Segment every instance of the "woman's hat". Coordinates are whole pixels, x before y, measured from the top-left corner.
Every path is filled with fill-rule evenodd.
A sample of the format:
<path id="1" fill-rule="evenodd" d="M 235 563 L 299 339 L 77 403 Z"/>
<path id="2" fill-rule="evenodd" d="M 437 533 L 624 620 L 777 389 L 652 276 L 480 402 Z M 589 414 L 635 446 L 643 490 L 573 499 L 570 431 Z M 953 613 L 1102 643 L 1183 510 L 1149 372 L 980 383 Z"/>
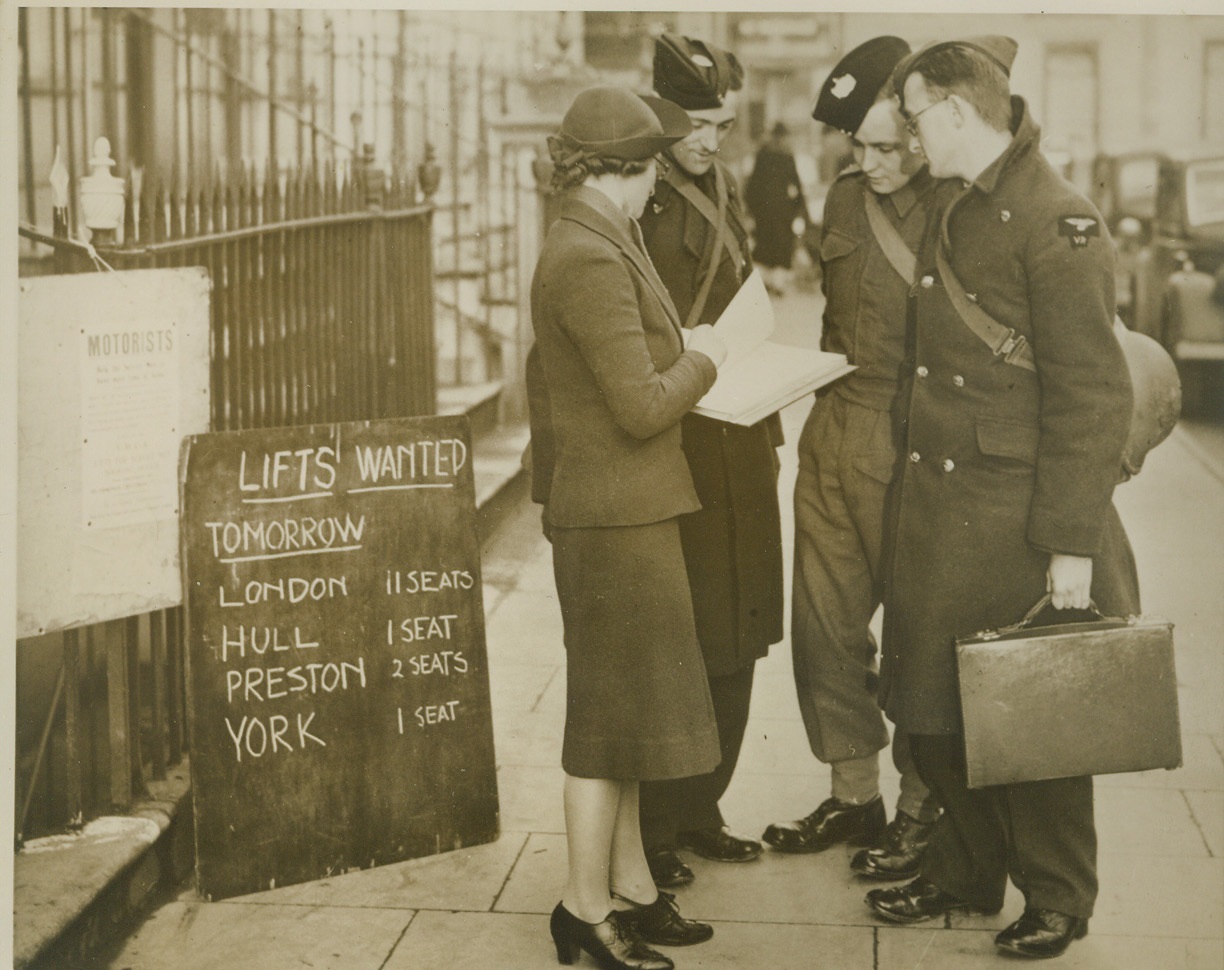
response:
<path id="1" fill-rule="evenodd" d="M 604 86 L 587 89 L 578 95 L 564 117 L 557 135 L 549 139 L 555 164 L 565 167 L 587 158 L 615 158 L 628 161 L 647 159 L 661 152 L 690 133 L 693 127 L 687 113 L 676 105 L 659 98 L 638 96 L 627 88 Z"/>

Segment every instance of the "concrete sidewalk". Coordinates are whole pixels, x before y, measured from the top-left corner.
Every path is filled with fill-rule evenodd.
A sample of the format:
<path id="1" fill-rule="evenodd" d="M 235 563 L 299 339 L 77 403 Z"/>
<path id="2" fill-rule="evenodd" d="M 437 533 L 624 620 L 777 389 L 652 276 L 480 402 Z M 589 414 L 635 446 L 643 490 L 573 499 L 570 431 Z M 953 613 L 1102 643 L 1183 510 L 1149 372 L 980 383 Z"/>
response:
<path id="1" fill-rule="evenodd" d="M 504 524 L 486 550 L 483 575 L 503 834 L 494 844 L 215 903 L 205 903 L 189 889 L 154 914 L 107 965 L 114 970 L 276 970 L 301 967 L 334 970 L 524 970 L 556 966 L 546 920 L 565 882 L 565 850 L 559 759 L 564 713 L 564 655 L 548 545 L 539 532 L 539 509 L 524 503 Z M 1097 789 L 1101 893 L 1089 936 L 1059 960 L 1059 967 L 1119 970 L 1220 970 L 1224 965 L 1224 592 L 1219 555 L 1224 546 L 1224 482 L 1179 433 L 1151 455 L 1141 476 L 1119 489 L 1116 499 L 1140 563 L 1146 611 L 1175 621 L 1185 764 L 1179 771 L 1101 777 Z M 697 880 L 677 893 L 684 915 L 715 923 L 712 942 L 669 953 L 681 968 L 769 970 L 937 968 L 941 970 L 1002 966 L 991 936 L 1019 914 L 1023 901 L 1013 890 L 998 917 L 955 916 L 906 929 L 878 924 L 861 901 L 867 885 L 849 872 L 850 849 L 837 847 L 819 855 L 791 857 L 767 851 L 758 863 L 725 866 L 690 857 Z M 805 816 L 828 794 L 829 774 L 809 753 L 791 681 L 789 645 L 784 641 L 759 665 L 747 740 L 723 810 L 735 831 L 756 837 L 770 821 Z M 810 402 L 805 399 L 783 413 L 788 438 L 780 486 L 789 544 L 795 442 Z M 783 329 L 807 343 L 820 308 L 814 295 L 798 293 L 782 303 Z M 884 757 L 886 801 L 895 804 L 897 781 Z"/>

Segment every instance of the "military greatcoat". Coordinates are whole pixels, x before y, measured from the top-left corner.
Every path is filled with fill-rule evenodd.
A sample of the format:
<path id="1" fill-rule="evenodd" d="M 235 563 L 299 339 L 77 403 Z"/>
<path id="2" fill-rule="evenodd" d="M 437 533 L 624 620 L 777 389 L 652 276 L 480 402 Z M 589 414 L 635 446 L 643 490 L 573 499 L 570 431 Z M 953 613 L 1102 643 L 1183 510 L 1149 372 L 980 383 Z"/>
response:
<path id="1" fill-rule="evenodd" d="M 700 512 L 681 517 L 681 530 L 692 591 L 698 634 L 709 675 L 716 678 L 742 669 L 766 654 L 769 645 L 782 639 L 783 589 L 781 531 L 774 448 L 782 443 L 780 420 L 775 416 L 746 428 L 689 414 L 682 421 L 683 446 L 702 507 Z M 660 179 L 640 223 L 648 252 L 681 317 L 686 322 L 701 287 L 712 226 L 666 179 Z M 730 255 L 723 246 L 715 277 L 698 323 L 714 323 L 738 290 L 741 279 Z M 726 217 L 740 247 L 745 273 L 751 266 L 745 230 L 733 177 L 723 168 L 730 194 Z M 694 181 L 713 200 L 713 170 Z"/>
<path id="2" fill-rule="evenodd" d="M 1092 598 L 1106 615 L 1138 612 L 1138 585 L 1131 551 L 1111 498 L 1118 475 L 1133 401 L 1127 366 L 1114 333 L 1114 249 L 1098 211 L 1053 171 L 1039 150 L 1039 131 L 1020 98 L 1013 98 L 1013 139 L 1004 153 L 967 187 L 952 183 L 955 194 L 928 244 L 915 292 L 914 370 L 906 415 L 905 457 L 895 498 L 895 547 L 886 595 L 881 700 L 889 717 L 912 734 L 955 734 L 961 732 L 953 637 L 1017 622 L 1045 592 L 1051 552 L 1093 558 Z M 969 329 L 952 307 L 932 256 L 942 244 L 963 287 L 984 311 L 1027 341 L 1035 359 L 1035 371 L 1009 364 Z"/>

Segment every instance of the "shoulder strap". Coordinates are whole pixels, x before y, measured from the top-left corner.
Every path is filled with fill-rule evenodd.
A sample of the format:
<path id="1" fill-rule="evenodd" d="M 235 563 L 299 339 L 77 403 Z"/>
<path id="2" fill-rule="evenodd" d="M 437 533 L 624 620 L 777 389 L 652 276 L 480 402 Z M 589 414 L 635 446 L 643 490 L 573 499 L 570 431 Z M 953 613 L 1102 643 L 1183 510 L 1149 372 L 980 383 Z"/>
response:
<path id="1" fill-rule="evenodd" d="M 1036 368 L 1032 351 L 1024 336 L 998 322 L 978 306 L 965 290 L 951 267 L 947 252 L 948 224 L 952 210 L 965 195 L 963 191 L 946 208 L 941 220 L 940 237 L 935 245 L 936 265 L 949 300 L 967 328 L 990 348 L 993 355 L 1002 358 L 1005 363 L 1035 372 Z"/>
<path id="2" fill-rule="evenodd" d="M 864 204 L 869 224 L 877 243 L 893 268 L 902 278 L 907 286 L 913 282 L 917 264 L 916 257 L 895 227 L 888 219 L 874 193 L 869 188 L 863 188 Z"/>
<path id="3" fill-rule="evenodd" d="M 725 175 L 716 163 L 714 167 L 715 182 L 718 199 L 718 208 L 697 186 L 694 182 L 679 170 L 679 166 L 672 164 L 665 175 L 665 181 L 693 206 L 711 226 L 716 240 L 720 241 L 730 257 L 738 275 L 742 273 L 744 259 L 737 240 L 729 227 L 727 216 L 727 202 L 728 192 Z M 716 267 L 717 262 L 710 264 Z"/>
<path id="4" fill-rule="evenodd" d="M 715 165 L 715 181 L 718 200 L 717 219 L 707 249 L 704 274 L 701 287 L 691 307 L 685 323 L 686 328 L 691 329 L 699 324 L 715 278 L 720 260 L 720 240 L 725 243 L 722 231 L 725 227 L 725 223 L 728 195 L 721 173 Z M 705 201 L 705 195 L 698 190 L 697 194 Z M 696 187 L 689 183 L 690 187 L 696 191 Z M 737 263 L 737 277 L 740 271 Z"/>
<path id="5" fill-rule="evenodd" d="M 985 344 L 996 357 L 1002 357 L 1004 363 L 1036 372 L 1037 366 L 1033 361 L 1033 351 L 1025 338 L 1010 327 L 1006 327 L 971 300 L 955 274 L 942 245 L 935 245 L 935 264 L 939 269 L 939 277 L 957 314 L 974 335 Z"/>

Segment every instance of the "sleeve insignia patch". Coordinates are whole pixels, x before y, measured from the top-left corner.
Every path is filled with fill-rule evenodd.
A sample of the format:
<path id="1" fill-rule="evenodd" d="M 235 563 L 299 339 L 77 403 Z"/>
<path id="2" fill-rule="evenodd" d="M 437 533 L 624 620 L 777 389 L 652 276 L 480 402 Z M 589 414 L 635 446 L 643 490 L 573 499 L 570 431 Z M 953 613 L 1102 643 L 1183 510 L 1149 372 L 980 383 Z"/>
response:
<path id="1" fill-rule="evenodd" d="M 1089 216 L 1063 216 L 1058 221 L 1058 235 L 1068 238 L 1073 249 L 1087 246 L 1090 237 L 1100 237 L 1100 224 L 1097 218 Z"/>

